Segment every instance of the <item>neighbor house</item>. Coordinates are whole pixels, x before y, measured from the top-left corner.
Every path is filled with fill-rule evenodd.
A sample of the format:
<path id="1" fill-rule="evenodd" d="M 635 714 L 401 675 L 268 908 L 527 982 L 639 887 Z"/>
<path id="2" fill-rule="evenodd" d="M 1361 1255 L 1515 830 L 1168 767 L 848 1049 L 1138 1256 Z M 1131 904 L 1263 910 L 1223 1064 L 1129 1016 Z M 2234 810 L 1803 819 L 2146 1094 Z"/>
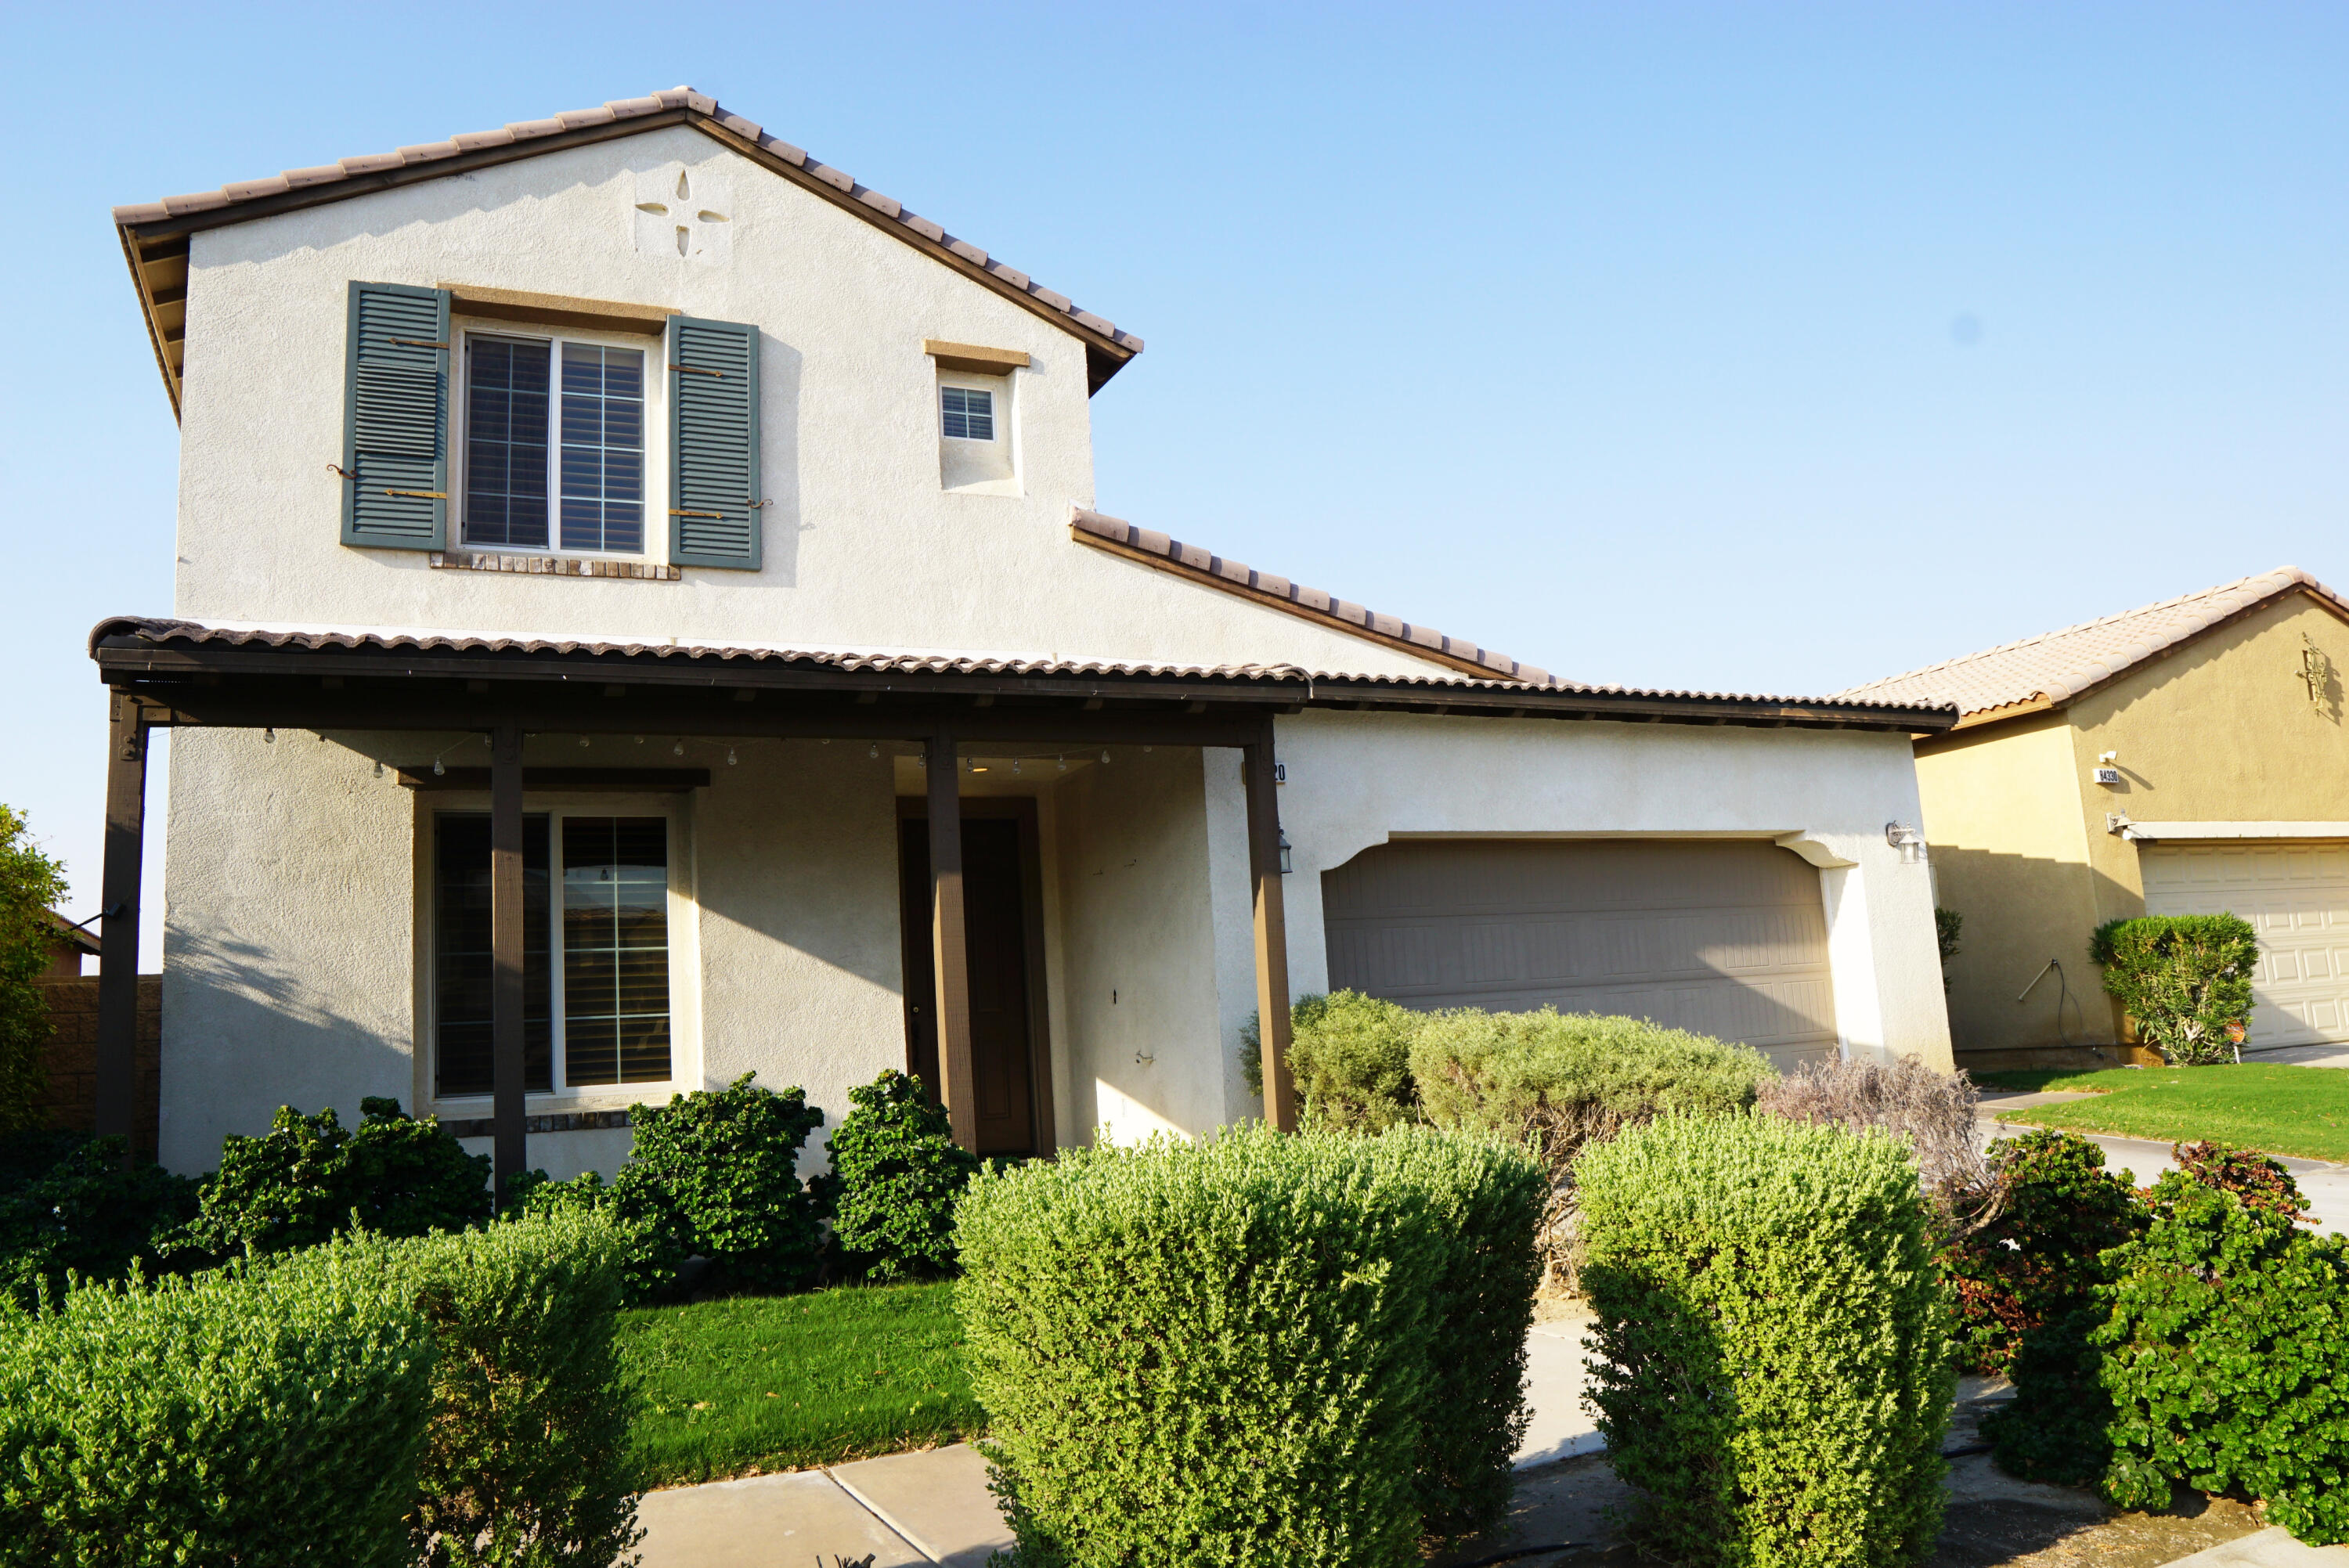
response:
<path id="1" fill-rule="evenodd" d="M 1955 720 L 1933 704 L 1596 688 L 1095 511 L 1088 403 L 1142 352 L 1137 336 L 690 89 L 116 211 L 183 440 L 174 609 L 98 626 L 90 648 L 113 697 L 105 973 L 114 985 L 134 932 L 145 734 L 171 726 L 161 1148 L 170 1165 L 198 1170 L 286 1101 L 307 1109 L 386 1094 L 558 1175 L 620 1161 L 630 1104 L 755 1073 L 833 1111 L 885 1068 L 912 1068 L 944 1093 L 958 1138 L 1001 1153 L 1292 1115 L 1280 1069 L 1289 993 L 1350 985 L 1420 1006 L 1557 1006 L 1647 1014 L 1798 1058 L 1839 1051 L 1949 1063 L 1927 872 L 1898 846 L 1919 812 L 1909 738 Z M 1236 1055 L 1260 1008 L 1276 1093 L 1260 1107 Z M 1560 576 L 1560 598 L 1626 590 Z"/>
<path id="2" fill-rule="evenodd" d="M 2349 735 L 2344 735 L 2342 670 L 2349 665 L 2349 605 L 2302 571 L 2287 568 L 2004 645 L 1848 690 L 1845 699 L 1949 702 L 1963 711 L 1954 729 L 1919 737 L 1916 748 L 1925 828 L 1941 903 L 1963 916 L 1962 951 L 1950 966 L 1950 1021 L 1961 1064 L 2014 1065 L 2015 1056 L 2125 1045 L 2126 1026 L 2086 955 L 2089 934 L 2103 921 L 2143 915 L 2233 912 L 2258 925 L 2261 954 L 2247 1050 L 2349 1041 Z"/>

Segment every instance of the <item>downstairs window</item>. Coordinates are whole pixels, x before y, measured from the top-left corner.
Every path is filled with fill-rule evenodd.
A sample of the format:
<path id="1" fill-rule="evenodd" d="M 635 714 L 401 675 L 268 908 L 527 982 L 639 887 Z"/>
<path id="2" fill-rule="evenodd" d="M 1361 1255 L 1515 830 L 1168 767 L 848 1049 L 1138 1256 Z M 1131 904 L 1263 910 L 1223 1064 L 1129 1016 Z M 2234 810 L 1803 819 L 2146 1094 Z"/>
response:
<path id="1" fill-rule="evenodd" d="M 671 1075 L 668 954 L 668 819 L 536 812 L 524 819 L 524 1076 L 527 1093 L 667 1081 Z M 439 812 L 435 819 L 433 973 L 436 1094 L 449 1099 L 492 1092 L 490 817 L 486 811 Z"/>

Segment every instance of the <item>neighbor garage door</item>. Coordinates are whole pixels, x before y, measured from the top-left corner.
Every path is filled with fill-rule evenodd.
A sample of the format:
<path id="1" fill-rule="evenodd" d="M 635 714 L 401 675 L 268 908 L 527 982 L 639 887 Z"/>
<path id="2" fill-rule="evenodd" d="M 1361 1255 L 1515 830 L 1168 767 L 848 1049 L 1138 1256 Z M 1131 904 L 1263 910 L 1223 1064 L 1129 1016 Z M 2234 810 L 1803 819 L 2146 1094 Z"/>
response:
<path id="1" fill-rule="evenodd" d="M 1421 1008 L 1475 1006 L 1502 1011 L 1542 1007 L 1634 1016 L 1763 1048 L 1781 1064 L 1832 1053 L 1836 1037 L 1821 890 L 1816 871 L 1792 852 L 1767 844 L 1696 841 L 1425 841 L 1379 845 L 1322 877 L 1330 987 L 1357 989 Z"/>
<path id="2" fill-rule="evenodd" d="M 2153 915 L 2232 912 L 2257 926 L 2261 953 L 2248 1045 L 2254 1047 L 2349 1041 L 2349 843 L 2318 843 L 2242 845 L 2147 844 L 2139 847 L 2147 908 Z"/>

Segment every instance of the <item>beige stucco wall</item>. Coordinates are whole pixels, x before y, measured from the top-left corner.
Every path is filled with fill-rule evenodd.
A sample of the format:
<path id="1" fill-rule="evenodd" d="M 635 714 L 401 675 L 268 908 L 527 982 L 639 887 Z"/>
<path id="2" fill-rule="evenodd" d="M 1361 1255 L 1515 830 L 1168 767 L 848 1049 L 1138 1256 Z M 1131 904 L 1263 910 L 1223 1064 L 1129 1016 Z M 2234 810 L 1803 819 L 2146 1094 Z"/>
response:
<path id="1" fill-rule="evenodd" d="M 190 617 L 243 623 L 392 626 L 831 646 L 948 649 L 1210 663 L 1288 661 L 1320 670 L 1427 671 L 1419 659 L 1164 575 L 1070 541 L 1069 505 L 1094 502 L 1083 344 L 879 230 L 681 127 L 663 129 L 198 233 L 191 255 L 176 608 Z M 698 316 L 758 324 L 761 332 L 765 566 L 758 573 L 688 569 L 678 583 L 430 571 L 422 552 L 340 545 L 345 366 L 347 284 L 353 279 L 425 284 L 448 282 L 677 307 Z M 1033 363 L 1014 377 L 1019 496 L 950 494 L 941 486 L 935 371 L 925 336 L 1025 351 Z M 637 174 L 677 164 L 702 189 L 730 189 L 732 232 L 723 263 L 640 253 L 633 239 Z M 655 438 L 648 521 L 663 520 L 667 502 Z M 1183 534 L 1194 520 L 1143 519 Z M 667 528 L 652 527 L 657 559 L 666 558 Z"/>
<path id="2" fill-rule="evenodd" d="M 1295 871 L 1287 880 L 1290 973 L 1298 994 L 1326 990 L 1328 968 L 1319 876 L 1372 845 L 1406 836 L 1550 836 L 1650 835 L 1741 838 L 1788 842 L 1822 869 L 1838 1029 L 1847 1049 L 1871 1055 L 1911 1056 L 1946 1068 L 1951 1047 L 1936 971 L 1930 879 L 1923 868 L 1902 865 L 1884 837 L 1887 821 L 1918 820 L 1917 783 L 1906 737 L 1891 734 L 1311 713 L 1278 720 L 1278 747 L 1289 779 L 1278 793 Z"/>
<path id="3" fill-rule="evenodd" d="M 2107 814 L 2124 813 L 2134 821 L 2349 821 L 2349 748 L 2338 677 L 2317 705 L 2301 678 L 2302 649 L 2313 641 L 2340 670 L 2349 670 L 2349 626 L 2307 594 L 2295 593 L 2125 675 L 2060 709 L 1920 742 L 1917 769 L 1942 903 L 1966 915 L 1962 954 L 1951 965 L 1952 1031 L 1961 1050 L 2113 1043 L 2121 1026 L 2085 954 L 2089 933 L 2103 921 L 2143 913 L 2138 844 L 2108 830 Z M 2057 1008 L 2063 987 L 2051 974 L 2020 1004 L 2013 999 L 2052 957 L 2063 964 L 2075 1006 Z M 2116 752 L 2121 785 L 2096 785 L 2093 772 L 2103 752 Z"/>

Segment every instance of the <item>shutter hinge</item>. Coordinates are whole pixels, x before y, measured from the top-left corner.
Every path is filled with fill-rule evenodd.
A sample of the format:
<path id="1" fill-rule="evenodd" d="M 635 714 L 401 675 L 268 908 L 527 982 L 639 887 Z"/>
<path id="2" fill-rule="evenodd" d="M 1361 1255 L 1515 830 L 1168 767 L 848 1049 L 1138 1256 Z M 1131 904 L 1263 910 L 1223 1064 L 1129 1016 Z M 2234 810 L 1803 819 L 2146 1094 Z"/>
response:
<path id="1" fill-rule="evenodd" d="M 356 481 L 358 476 L 355 473 L 331 462 L 326 465 L 326 470 L 336 475 L 345 480 Z"/>
<path id="2" fill-rule="evenodd" d="M 670 363 L 668 368 L 674 371 L 708 376 L 718 378 L 724 378 L 724 373 L 720 371 Z"/>
<path id="3" fill-rule="evenodd" d="M 710 518 L 723 520 L 726 514 L 722 512 L 713 511 L 670 509 L 669 516 Z"/>
<path id="4" fill-rule="evenodd" d="M 770 508 L 774 504 L 771 498 L 764 500 L 753 500 L 747 497 L 744 504 L 750 509 L 753 511 Z"/>
<path id="5" fill-rule="evenodd" d="M 437 349 L 446 349 L 449 346 L 445 341 L 417 340 L 399 338 L 391 338 L 385 341 L 395 346 L 420 346 Z"/>
<path id="6" fill-rule="evenodd" d="M 427 491 L 387 489 L 381 492 L 388 497 L 406 497 L 424 499 L 447 499 L 446 492 L 432 492 Z"/>

